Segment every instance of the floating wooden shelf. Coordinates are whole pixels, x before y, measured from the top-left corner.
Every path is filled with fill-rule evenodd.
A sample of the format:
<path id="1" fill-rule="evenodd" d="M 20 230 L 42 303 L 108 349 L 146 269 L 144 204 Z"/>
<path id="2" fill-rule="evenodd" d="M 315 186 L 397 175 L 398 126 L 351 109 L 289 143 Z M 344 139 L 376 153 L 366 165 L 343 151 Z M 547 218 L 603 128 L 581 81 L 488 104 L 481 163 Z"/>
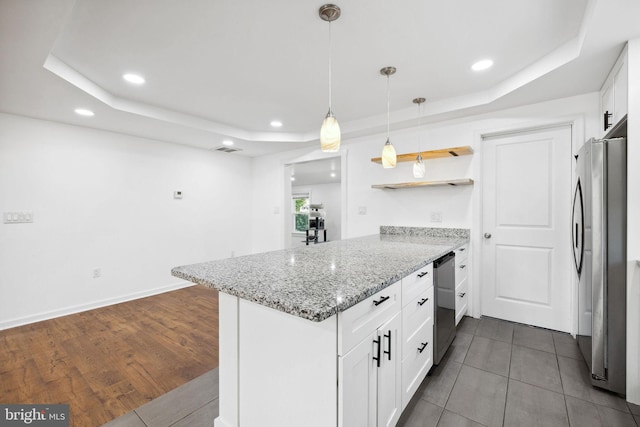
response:
<path id="1" fill-rule="evenodd" d="M 473 154 L 473 149 L 469 146 L 462 146 L 460 147 L 455 147 L 436 150 L 423 151 L 421 154 L 424 160 L 436 158 L 453 157 Z M 397 162 L 414 162 L 419 152 L 414 153 L 398 154 L 397 157 Z M 381 163 L 381 156 L 376 158 L 372 158 L 371 161 L 375 163 Z"/>
<path id="2" fill-rule="evenodd" d="M 468 185 L 472 185 L 474 181 L 468 177 L 463 179 L 459 179 L 436 181 L 407 182 L 402 183 L 384 184 L 378 184 L 370 186 L 375 189 L 392 189 L 411 188 L 418 187 L 441 186 L 453 186 Z"/>

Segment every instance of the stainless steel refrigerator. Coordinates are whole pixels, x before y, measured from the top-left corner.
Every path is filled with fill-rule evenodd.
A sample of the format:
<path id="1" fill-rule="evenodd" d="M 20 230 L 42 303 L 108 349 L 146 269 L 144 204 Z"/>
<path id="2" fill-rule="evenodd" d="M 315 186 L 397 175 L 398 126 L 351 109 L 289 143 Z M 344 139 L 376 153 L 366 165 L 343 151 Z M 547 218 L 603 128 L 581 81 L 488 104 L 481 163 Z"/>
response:
<path id="1" fill-rule="evenodd" d="M 578 328 L 578 342 L 591 373 L 591 380 L 593 385 L 622 394 L 626 393 L 626 220 L 626 167 L 626 137 L 600 140 L 592 139 L 586 142 L 576 157 L 577 182 L 574 195 L 573 214 L 573 247 L 576 271 L 579 277 Z"/>

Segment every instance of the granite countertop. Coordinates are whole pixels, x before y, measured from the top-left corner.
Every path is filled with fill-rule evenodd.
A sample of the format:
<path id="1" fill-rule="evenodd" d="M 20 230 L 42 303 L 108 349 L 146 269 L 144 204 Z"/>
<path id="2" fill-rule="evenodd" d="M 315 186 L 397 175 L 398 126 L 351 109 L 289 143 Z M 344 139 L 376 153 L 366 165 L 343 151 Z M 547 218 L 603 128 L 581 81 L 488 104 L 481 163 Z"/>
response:
<path id="1" fill-rule="evenodd" d="M 172 268 L 173 275 L 253 302 L 313 321 L 322 321 L 341 311 L 345 310 L 469 241 L 468 230 L 458 229 L 433 229 L 381 227 L 381 234 L 325 243 Z M 444 233 L 440 231 L 426 233 L 421 230 L 454 230 Z"/>

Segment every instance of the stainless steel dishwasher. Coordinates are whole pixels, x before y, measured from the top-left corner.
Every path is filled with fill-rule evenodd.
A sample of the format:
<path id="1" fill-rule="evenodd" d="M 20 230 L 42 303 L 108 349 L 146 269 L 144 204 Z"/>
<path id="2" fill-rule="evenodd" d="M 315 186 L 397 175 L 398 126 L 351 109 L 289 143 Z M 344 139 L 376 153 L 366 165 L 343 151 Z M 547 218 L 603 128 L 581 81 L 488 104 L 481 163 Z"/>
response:
<path id="1" fill-rule="evenodd" d="M 435 289 L 434 296 L 434 365 L 439 364 L 456 335 L 455 316 L 455 252 L 450 252 L 433 262 L 434 270 L 434 285 Z"/>

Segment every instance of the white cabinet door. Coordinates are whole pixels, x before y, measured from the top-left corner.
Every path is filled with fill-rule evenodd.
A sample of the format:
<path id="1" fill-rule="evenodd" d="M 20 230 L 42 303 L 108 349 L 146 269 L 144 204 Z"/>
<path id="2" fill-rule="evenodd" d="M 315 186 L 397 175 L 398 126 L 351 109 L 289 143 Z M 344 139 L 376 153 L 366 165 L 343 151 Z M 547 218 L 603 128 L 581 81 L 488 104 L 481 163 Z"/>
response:
<path id="1" fill-rule="evenodd" d="M 619 122 L 626 113 L 627 115 L 628 105 L 628 69 L 626 61 L 626 54 L 621 57 L 622 61 L 620 67 L 614 75 L 614 123 Z"/>
<path id="2" fill-rule="evenodd" d="M 614 101 L 613 82 L 611 79 L 601 91 L 601 121 L 602 125 L 601 129 L 603 135 L 613 126 L 615 118 L 614 117 Z"/>
<path id="3" fill-rule="evenodd" d="M 339 400 L 339 427 L 375 427 L 377 412 L 377 381 L 379 368 L 375 359 L 379 352 L 382 357 L 382 348 L 378 349 L 382 341 L 378 336 L 377 330 L 344 356 L 339 358 L 340 362 L 339 368 L 342 375 Z"/>
<path id="4" fill-rule="evenodd" d="M 380 366 L 378 370 L 377 388 L 378 400 L 377 404 L 378 410 L 377 423 L 378 427 L 392 427 L 396 425 L 402 411 L 401 360 L 401 316 L 399 312 L 390 320 L 379 328 L 378 332 L 382 346 Z"/>

